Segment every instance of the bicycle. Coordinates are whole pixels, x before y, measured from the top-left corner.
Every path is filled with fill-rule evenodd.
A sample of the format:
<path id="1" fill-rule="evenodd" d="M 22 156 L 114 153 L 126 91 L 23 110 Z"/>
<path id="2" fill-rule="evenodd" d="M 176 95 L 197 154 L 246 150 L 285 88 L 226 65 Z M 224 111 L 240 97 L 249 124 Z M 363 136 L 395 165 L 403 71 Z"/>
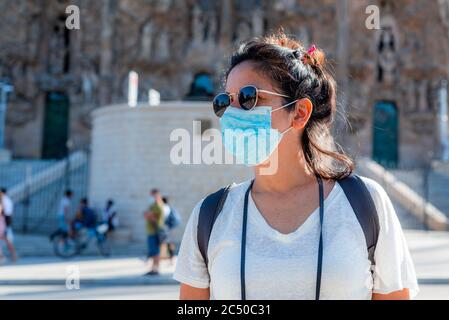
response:
<path id="1" fill-rule="evenodd" d="M 60 232 L 52 237 L 54 253 L 58 256 L 64 258 L 70 258 L 80 254 L 87 248 L 92 239 L 96 239 L 97 244 L 100 254 L 106 257 L 110 255 L 110 249 L 106 235 L 108 228 L 107 224 L 101 224 L 94 228 L 83 228 L 77 231 L 75 235 L 71 237 L 65 232 Z"/>

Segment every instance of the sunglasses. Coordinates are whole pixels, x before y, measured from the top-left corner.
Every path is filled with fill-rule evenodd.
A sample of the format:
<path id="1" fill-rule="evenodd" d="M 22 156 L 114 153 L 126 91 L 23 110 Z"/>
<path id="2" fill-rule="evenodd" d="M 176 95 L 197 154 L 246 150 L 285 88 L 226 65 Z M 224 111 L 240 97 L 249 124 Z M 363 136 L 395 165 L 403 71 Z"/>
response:
<path id="1" fill-rule="evenodd" d="M 215 114 L 219 117 L 221 117 L 234 100 L 233 96 L 238 95 L 238 101 L 241 108 L 248 111 L 253 109 L 257 104 L 258 100 L 258 96 L 260 92 L 282 97 L 289 98 L 289 96 L 283 95 L 275 92 L 264 90 L 259 89 L 252 85 L 248 85 L 240 89 L 238 93 L 226 93 L 228 92 L 218 94 L 213 100 L 213 107 Z"/>

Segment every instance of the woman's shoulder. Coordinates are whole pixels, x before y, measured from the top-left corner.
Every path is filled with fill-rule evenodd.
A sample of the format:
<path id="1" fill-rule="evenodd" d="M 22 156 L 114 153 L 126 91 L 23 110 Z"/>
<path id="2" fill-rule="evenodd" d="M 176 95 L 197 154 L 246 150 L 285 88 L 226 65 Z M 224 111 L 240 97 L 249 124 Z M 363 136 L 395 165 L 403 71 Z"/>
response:
<path id="1" fill-rule="evenodd" d="M 370 193 L 374 201 L 381 201 L 385 199 L 385 197 L 389 197 L 388 196 L 384 188 L 380 183 L 373 179 L 363 176 L 358 175 L 362 180 Z"/>
<path id="2" fill-rule="evenodd" d="M 223 211 L 225 211 L 227 207 L 228 207 L 234 203 L 235 203 L 243 197 L 252 180 L 253 179 L 251 179 L 238 183 L 232 183 L 230 186 L 226 200 L 223 207 Z M 215 191 L 210 193 L 197 202 L 195 206 L 193 211 L 193 215 L 198 216 L 202 205 L 204 201 L 208 196 L 217 191 L 221 189 L 221 188 Z"/>
<path id="3" fill-rule="evenodd" d="M 381 225 L 388 224 L 391 222 L 391 219 L 397 219 L 396 212 L 390 198 L 388 194 L 382 185 L 378 182 L 368 177 L 360 176 L 360 177 L 365 184 L 370 193 L 376 208 L 377 212 Z"/>
<path id="4" fill-rule="evenodd" d="M 239 183 L 233 183 L 231 186 L 228 196 L 231 200 L 236 200 L 242 198 L 245 194 L 252 181 L 252 179 L 249 179 Z"/>

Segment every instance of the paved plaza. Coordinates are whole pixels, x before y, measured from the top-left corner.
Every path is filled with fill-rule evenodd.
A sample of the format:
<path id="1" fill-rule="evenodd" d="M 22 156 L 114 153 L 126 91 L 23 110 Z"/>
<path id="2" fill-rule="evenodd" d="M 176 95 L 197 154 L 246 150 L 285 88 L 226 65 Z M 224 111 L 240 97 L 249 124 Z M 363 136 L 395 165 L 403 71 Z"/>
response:
<path id="1" fill-rule="evenodd" d="M 16 264 L 7 264 L 0 267 L 0 299 L 177 299 L 179 286 L 171 277 L 175 266 L 170 264 L 168 260 L 163 261 L 161 267 L 161 275 L 157 277 L 142 276 L 148 270 L 143 257 L 117 257 L 107 258 L 85 257 L 69 260 L 62 260 L 58 258 L 48 257 L 33 258 L 25 257 Z M 405 234 L 414 260 L 421 289 L 417 299 L 449 299 L 449 233 L 417 230 L 406 230 Z M 79 275 L 79 289 L 66 289 L 67 276 L 73 275 L 74 269 Z"/>

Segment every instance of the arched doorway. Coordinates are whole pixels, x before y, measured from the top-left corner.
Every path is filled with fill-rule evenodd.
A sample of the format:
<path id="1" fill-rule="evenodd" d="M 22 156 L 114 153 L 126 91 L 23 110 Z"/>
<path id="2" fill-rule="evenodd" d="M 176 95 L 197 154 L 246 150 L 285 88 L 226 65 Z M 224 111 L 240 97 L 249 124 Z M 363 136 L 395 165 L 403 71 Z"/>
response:
<path id="1" fill-rule="evenodd" d="M 373 147 L 372 158 L 377 162 L 388 168 L 396 168 L 398 164 L 398 111 L 395 103 L 389 102 L 380 102 L 375 105 L 373 115 Z"/>
<path id="2" fill-rule="evenodd" d="M 69 98 L 65 93 L 57 92 L 51 92 L 47 94 L 46 100 L 43 130 L 42 159 L 59 159 L 65 157 L 67 154 L 67 145 L 69 122 Z"/>
<path id="3" fill-rule="evenodd" d="M 210 74 L 206 72 L 200 72 L 195 75 L 193 81 L 191 85 L 190 90 L 186 97 L 187 100 L 203 100 L 207 101 L 214 97 L 214 87 L 212 79 Z"/>

